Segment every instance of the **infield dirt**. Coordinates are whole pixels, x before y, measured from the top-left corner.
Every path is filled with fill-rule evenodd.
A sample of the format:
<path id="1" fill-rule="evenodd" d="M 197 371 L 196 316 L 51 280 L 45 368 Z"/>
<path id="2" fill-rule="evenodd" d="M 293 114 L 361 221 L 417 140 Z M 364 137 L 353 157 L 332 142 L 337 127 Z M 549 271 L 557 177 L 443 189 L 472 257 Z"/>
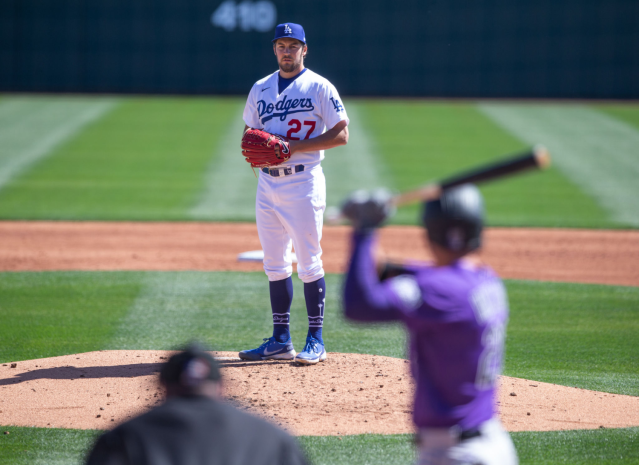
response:
<path id="1" fill-rule="evenodd" d="M 12 221 L 0 222 L 0 271 L 77 270 L 212 270 L 262 271 L 261 263 L 237 262 L 237 255 L 242 252 L 260 249 L 256 226 L 248 223 L 169 223 Z M 639 287 L 639 231 L 579 230 L 563 229 L 487 228 L 482 256 L 503 278 L 627 285 Z M 380 243 L 383 255 L 392 259 L 428 259 L 423 237 L 423 228 L 395 226 L 381 229 Z M 325 227 L 322 241 L 324 266 L 327 272 L 336 273 L 344 271 L 348 257 L 350 228 L 342 226 Z"/>

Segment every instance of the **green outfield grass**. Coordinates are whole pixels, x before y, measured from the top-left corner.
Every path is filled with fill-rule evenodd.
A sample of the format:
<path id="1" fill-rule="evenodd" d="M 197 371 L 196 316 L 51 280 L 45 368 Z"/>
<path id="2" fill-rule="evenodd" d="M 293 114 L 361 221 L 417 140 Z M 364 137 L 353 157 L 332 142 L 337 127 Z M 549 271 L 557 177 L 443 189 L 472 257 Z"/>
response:
<path id="1" fill-rule="evenodd" d="M 44 272 L 40 273 L 0 273 L 0 318 L 5 324 L 0 325 L 0 360 L 8 361 L 40 358 L 99 350 L 111 339 L 142 287 L 143 273 L 121 273 Z"/>
<path id="2" fill-rule="evenodd" d="M 202 186 L 204 174 L 215 156 L 214 150 L 217 140 L 223 137 L 228 126 L 230 115 L 236 116 L 240 103 L 238 99 L 214 98 L 126 98 L 112 111 L 55 149 L 53 154 L 7 185 L 0 193 L 0 217 L 10 219 L 55 219 L 164 220 L 189 219 L 188 210 L 196 201 Z"/>
<path id="3" fill-rule="evenodd" d="M 630 464 L 639 462 L 639 448 L 635 447 L 639 439 L 639 428 L 625 428 L 627 429 L 579 430 L 548 432 L 527 432 L 511 433 L 522 464 Z M 69 464 L 80 464 L 96 438 L 102 432 L 94 430 L 75 430 L 9 427 L 1 427 L 10 435 L 0 434 L 0 465 Z M 357 435 L 359 436 L 327 437 L 299 436 L 300 443 L 312 463 L 316 465 L 331 465 L 345 463 L 352 465 L 407 465 L 412 463 L 416 455 L 412 435 Z"/>
<path id="4" fill-rule="evenodd" d="M 510 322 L 508 327 L 505 374 L 513 376 L 602 391 L 639 396 L 639 288 L 631 287 L 521 281 L 508 281 L 507 285 L 511 307 Z"/>
<path id="5" fill-rule="evenodd" d="M 0 186 L 0 219 L 169 220 L 226 219 L 252 221 L 255 181 L 250 169 L 242 162 L 234 137 L 244 98 L 119 98 L 108 112 L 70 135 L 47 154 Z M 405 190 L 496 158 L 525 149 L 529 144 L 513 136 L 489 118 L 473 103 L 438 103 L 415 100 L 365 100 L 346 100 L 353 113 L 351 144 L 329 152 L 323 164 L 328 177 L 329 201 L 335 205 L 362 178 L 372 185 L 384 184 L 397 190 Z M 586 193 L 555 166 L 548 171 L 520 176 L 482 187 L 488 209 L 488 224 L 506 226 L 594 227 L 625 227 L 627 223 L 615 220 L 598 199 Z M 595 107 L 611 117 L 636 123 L 639 105 Z M 405 224 L 416 224 L 418 206 L 401 208 L 393 222 Z M 24 131 L 25 144 L 34 139 L 32 132 Z M 5 168 L 0 154 L 0 179 Z M 38 97 L 32 97 L 29 104 L 37 106 Z M 634 190 L 627 195 L 636 196 L 639 192 Z M 49 106 L 54 98 L 48 97 Z"/>
<path id="6" fill-rule="evenodd" d="M 526 150 L 528 146 L 507 133 L 481 114 L 474 104 L 455 103 L 389 102 L 372 101 L 364 104 L 366 111 L 361 111 L 393 176 L 397 188 L 404 190 L 414 188 L 432 180 L 437 180 L 459 173 L 463 167 L 472 167 L 509 154 L 514 154 Z M 609 220 L 606 212 L 568 180 L 556 168 L 552 167 L 543 173 L 531 173 L 504 180 L 482 187 L 487 208 L 487 222 L 492 225 L 517 226 L 613 227 L 614 223 Z M 419 205 L 399 209 L 395 223 L 416 223 Z"/>
<path id="7" fill-rule="evenodd" d="M 619 120 L 623 121 L 638 129 L 639 129 L 639 104 L 627 104 L 625 105 L 598 105 L 594 107 L 608 114 Z M 638 156 L 638 164 L 639 162 L 639 154 Z"/>
<path id="8" fill-rule="evenodd" d="M 40 272 L 36 273 L 0 273 L 0 322 L 0 340 L 8 341 L 0 347 L 0 362 L 14 361 L 104 349 L 174 349 L 192 338 L 201 339 L 216 349 L 234 351 L 255 347 L 272 332 L 266 277 L 261 273 L 217 272 Z M 507 375 L 621 394 L 639 395 L 639 288 L 633 287 L 515 281 L 507 281 L 511 308 L 511 317 L 508 331 L 505 370 Z M 327 275 L 328 298 L 326 307 L 325 340 L 328 351 L 366 353 L 405 358 L 405 339 L 403 330 L 397 325 L 356 325 L 344 321 L 338 302 L 342 276 Z M 295 297 L 292 310 L 292 332 L 294 344 L 301 345 L 305 338 L 307 323 L 301 282 L 295 278 Z"/>

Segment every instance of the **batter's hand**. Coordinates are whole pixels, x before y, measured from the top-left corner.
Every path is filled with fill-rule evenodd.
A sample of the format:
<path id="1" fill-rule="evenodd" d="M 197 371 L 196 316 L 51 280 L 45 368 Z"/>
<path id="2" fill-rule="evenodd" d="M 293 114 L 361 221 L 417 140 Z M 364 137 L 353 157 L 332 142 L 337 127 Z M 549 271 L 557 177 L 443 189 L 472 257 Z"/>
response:
<path id="1" fill-rule="evenodd" d="M 395 208 L 391 201 L 392 195 L 390 191 L 383 188 L 370 191 L 359 190 L 352 193 L 342 206 L 342 215 L 348 219 L 356 230 L 370 230 L 378 227 L 389 217 L 395 213 Z"/>
<path id="2" fill-rule="evenodd" d="M 242 153 L 248 162 L 253 167 L 261 168 L 280 164 L 285 162 L 291 158 L 291 151 L 288 141 L 282 136 L 274 134 L 258 129 L 248 128 L 243 135 L 241 143 Z"/>

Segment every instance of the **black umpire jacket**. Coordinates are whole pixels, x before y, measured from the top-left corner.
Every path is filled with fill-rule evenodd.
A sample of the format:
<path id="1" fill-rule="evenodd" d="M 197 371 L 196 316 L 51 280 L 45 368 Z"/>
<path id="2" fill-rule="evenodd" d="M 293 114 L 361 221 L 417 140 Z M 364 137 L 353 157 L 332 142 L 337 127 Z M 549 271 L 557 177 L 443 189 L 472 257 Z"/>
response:
<path id="1" fill-rule="evenodd" d="M 97 441 L 87 460 L 87 465 L 275 465 L 301 465 L 308 464 L 295 439 L 280 429 L 261 419 L 252 416 L 222 402 L 199 396 L 185 397 L 171 397 L 163 404 L 142 415 L 122 424 L 113 430 L 102 435 Z"/>

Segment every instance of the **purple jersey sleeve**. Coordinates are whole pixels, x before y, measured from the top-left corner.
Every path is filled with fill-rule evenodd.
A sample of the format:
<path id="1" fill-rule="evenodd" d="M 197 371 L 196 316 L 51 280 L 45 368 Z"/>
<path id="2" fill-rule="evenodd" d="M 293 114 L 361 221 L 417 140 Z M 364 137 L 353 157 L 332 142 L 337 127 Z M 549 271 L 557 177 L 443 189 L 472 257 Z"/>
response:
<path id="1" fill-rule="evenodd" d="M 377 277 L 372 252 L 375 236 L 356 233 L 353 242 L 353 252 L 344 288 L 344 310 L 347 318 L 360 321 L 383 321 L 398 320 L 404 323 L 409 334 L 411 366 L 416 382 L 414 420 L 417 427 L 444 427 L 458 425 L 463 429 L 473 429 L 494 415 L 496 383 L 502 367 L 504 337 L 508 311 L 505 289 L 499 278 L 487 267 L 475 267 L 461 260 L 446 267 L 412 266 L 406 274 L 381 282 Z"/>
<path id="2" fill-rule="evenodd" d="M 389 321 L 401 319 L 402 314 L 394 307 L 389 295 L 383 291 L 379 283 L 371 250 L 375 240 L 374 236 L 366 234 L 355 234 L 353 242 L 353 251 L 344 288 L 344 309 L 346 317 L 358 321 Z"/>

